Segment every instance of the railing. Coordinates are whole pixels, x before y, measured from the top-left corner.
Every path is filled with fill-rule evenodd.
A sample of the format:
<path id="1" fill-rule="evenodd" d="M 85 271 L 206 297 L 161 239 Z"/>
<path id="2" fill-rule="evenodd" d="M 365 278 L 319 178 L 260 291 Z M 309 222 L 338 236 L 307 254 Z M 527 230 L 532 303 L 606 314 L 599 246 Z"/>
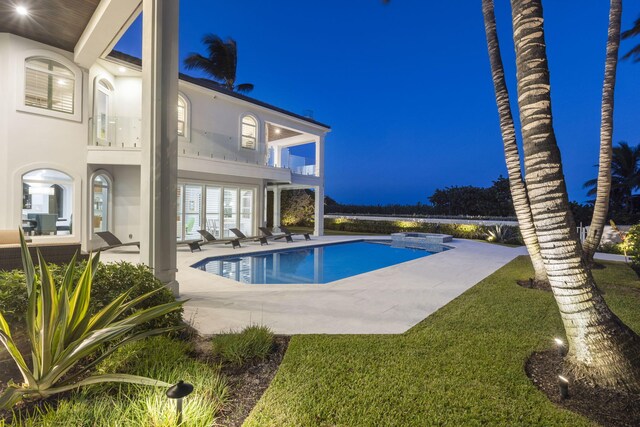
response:
<path id="1" fill-rule="evenodd" d="M 237 139 L 228 135 L 197 129 L 191 129 L 190 142 L 180 138 L 178 149 L 178 155 L 183 156 L 231 161 L 269 167 L 290 169 L 293 174 L 304 175 L 316 175 L 316 169 L 312 159 L 289 154 L 289 149 L 282 150 L 282 164 L 274 165 L 272 150 L 267 150 L 266 145 L 262 143 L 258 144 L 255 150 L 239 149 Z M 98 116 L 90 118 L 90 131 L 89 146 L 138 149 L 142 147 L 141 124 L 141 119 L 137 117 L 115 116 Z"/>
<path id="2" fill-rule="evenodd" d="M 122 148 L 141 148 L 141 119 L 137 117 L 113 116 L 99 116 L 91 117 L 89 144 L 95 146 Z"/>

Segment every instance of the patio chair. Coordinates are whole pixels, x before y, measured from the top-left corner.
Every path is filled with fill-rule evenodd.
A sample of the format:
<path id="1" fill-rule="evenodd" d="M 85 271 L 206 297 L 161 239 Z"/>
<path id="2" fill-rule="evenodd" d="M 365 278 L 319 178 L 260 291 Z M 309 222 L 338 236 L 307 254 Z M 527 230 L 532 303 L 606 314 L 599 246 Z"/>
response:
<path id="1" fill-rule="evenodd" d="M 247 236 L 238 229 L 236 228 L 230 228 L 229 231 L 230 231 L 241 241 L 249 241 L 260 242 L 261 246 L 264 245 L 268 245 L 268 240 L 266 236 Z"/>
<path id="2" fill-rule="evenodd" d="M 130 242 L 124 243 L 119 239 L 112 233 L 108 231 L 103 231 L 95 233 L 108 244 L 106 246 L 98 248 L 99 251 L 103 251 L 115 248 L 129 246 L 136 246 L 140 249 L 140 242 Z"/>
<path id="3" fill-rule="evenodd" d="M 311 233 L 293 233 L 290 231 L 285 227 L 281 225 L 280 227 L 279 225 L 280 230 L 284 233 L 291 236 L 295 236 L 299 235 L 304 236 L 305 240 L 309 241 L 310 239 L 311 241 L 310 234 Z"/>
<path id="4" fill-rule="evenodd" d="M 197 250 L 201 250 L 201 246 L 211 244 L 231 244 L 233 249 L 237 247 L 241 247 L 239 239 L 218 239 L 211 233 L 207 230 L 198 230 L 198 233 L 202 236 L 203 240 L 198 241 L 188 242 L 192 252 L 197 249 Z"/>
<path id="5" fill-rule="evenodd" d="M 266 227 L 259 227 L 259 230 L 268 238 L 273 238 L 273 240 L 285 239 L 287 243 L 289 243 L 293 242 L 293 240 L 291 234 L 283 233 L 277 234 L 273 234 L 272 230 Z"/>

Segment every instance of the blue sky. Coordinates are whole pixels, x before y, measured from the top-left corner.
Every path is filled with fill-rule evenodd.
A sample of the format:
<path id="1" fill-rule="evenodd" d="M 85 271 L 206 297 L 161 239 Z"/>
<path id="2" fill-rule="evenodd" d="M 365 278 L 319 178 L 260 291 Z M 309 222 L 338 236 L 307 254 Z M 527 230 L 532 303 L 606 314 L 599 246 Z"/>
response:
<path id="1" fill-rule="evenodd" d="M 395 0 L 387 6 L 376 0 L 273 0 L 268 2 L 256 0 L 213 1 L 181 0 L 180 29 L 180 60 L 191 52 L 204 50 L 199 39 L 207 32 L 236 39 L 239 51 L 238 82 L 250 82 L 256 86 L 251 96 L 297 113 L 313 110 L 315 119 L 333 126 L 326 143 L 326 194 L 343 203 L 381 204 L 425 202 L 435 189 L 456 185 L 488 186 L 498 176 L 506 173 L 484 34 L 480 0 L 436 2 L 419 0 Z M 586 197 L 583 182 L 595 176 L 599 141 L 600 102 L 608 21 L 608 2 L 552 1 L 544 1 L 555 129 L 562 154 L 570 199 L 584 201 Z M 639 143 L 640 64 L 625 61 L 619 63 L 615 105 L 614 142 Z M 512 99 L 515 98 L 515 73 L 509 1 L 496 0 L 497 20 Z M 140 19 L 117 44 L 117 49 L 140 57 Z M 623 15 L 623 29 L 627 29 L 640 14 L 640 4 L 628 3 Z M 622 52 L 640 40 L 622 42 Z"/>

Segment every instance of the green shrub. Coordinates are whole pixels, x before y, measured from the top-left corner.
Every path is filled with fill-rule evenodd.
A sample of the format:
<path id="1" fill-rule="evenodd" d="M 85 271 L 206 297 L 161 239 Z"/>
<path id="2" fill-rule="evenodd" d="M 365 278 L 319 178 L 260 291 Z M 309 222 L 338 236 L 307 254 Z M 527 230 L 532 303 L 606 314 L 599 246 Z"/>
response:
<path id="1" fill-rule="evenodd" d="M 192 345 L 186 342 L 159 336 L 126 345 L 121 347 L 98 365 L 97 370 L 103 374 L 121 372 L 133 375 L 151 376 L 173 384 L 181 379 L 194 385 L 194 392 L 184 400 L 184 426 L 197 427 L 208 427 L 214 425 L 228 399 L 228 387 L 218 368 L 195 360 L 188 355 L 192 350 Z M 59 401 L 55 407 L 47 405 L 31 413 L 21 412 L 14 413 L 13 425 L 22 426 L 75 426 L 84 425 L 98 427 L 125 426 L 176 426 L 175 404 L 169 402 L 165 394 L 166 388 L 159 387 L 155 388 L 128 385 L 100 384 L 76 391 L 66 398 Z"/>
<path id="2" fill-rule="evenodd" d="M 11 271 L 0 271 L 0 311 L 9 323 L 17 323 L 22 324 L 24 323 L 28 305 L 28 300 L 25 282 L 25 276 L 23 271 L 19 270 Z"/>
<path id="3" fill-rule="evenodd" d="M 419 221 L 393 221 L 365 220 L 345 218 L 325 218 L 325 228 L 340 231 L 380 234 L 388 234 L 400 232 L 417 232 L 447 234 L 457 238 L 485 240 L 488 231 L 494 229 L 494 226 L 490 226 L 470 224 L 430 223 Z M 522 244 L 522 240 L 519 232 L 519 228 L 515 226 L 502 225 L 503 233 L 509 233 L 510 237 L 503 243 L 518 244 Z"/>
<path id="4" fill-rule="evenodd" d="M 264 360 L 270 353 L 273 346 L 274 336 L 270 329 L 265 326 L 252 325 L 245 328 L 239 333 L 232 332 L 215 336 L 212 340 L 213 348 L 213 355 L 224 363 L 239 367 L 249 362 L 257 360 Z"/>
<path id="5" fill-rule="evenodd" d="M 622 250 L 626 249 L 627 254 L 630 258 L 630 265 L 640 277 L 640 224 L 636 224 L 629 229 L 625 236 Z"/>
<path id="6" fill-rule="evenodd" d="M 599 246 L 597 250 L 599 252 L 613 254 L 618 254 L 623 255 L 624 253 L 623 249 L 620 243 L 608 242 L 604 242 L 599 245 Z"/>
<path id="7" fill-rule="evenodd" d="M 144 294 L 129 302 L 124 302 L 130 292 L 125 292 L 115 297 L 112 302 L 94 314 L 89 313 L 93 279 L 99 264 L 99 253 L 93 256 L 85 265 L 77 280 L 75 258 L 67 268 L 61 281 L 57 282 L 47 264 L 38 251 L 38 259 L 41 272 L 37 273 L 24 238 L 21 233 L 21 249 L 25 280 L 25 290 L 28 300 L 24 325 L 30 349 L 31 367 L 25 362 L 24 349 L 19 349 L 13 339 L 11 328 L 0 313 L 0 341 L 20 372 L 23 380 L 19 383 L 12 383 L 0 394 L 0 409 L 9 409 L 22 400 L 43 398 L 93 384 L 108 382 L 122 382 L 149 385 L 169 385 L 147 377 L 122 374 L 86 375 L 103 357 L 81 364 L 83 360 L 92 356 L 102 348 L 104 358 L 126 342 L 134 342 L 149 336 L 168 332 L 171 328 L 152 329 L 139 333 L 134 332 L 137 327 L 179 308 L 184 303 L 175 301 L 142 309 L 138 308 L 140 302 L 150 298 L 156 291 Z"/>
<path id="8" fill-rule="evenodd" d="M 154 306 L 175 301 L 173 294 L 156 278 L 148 267 L 142 264 L 136 265 L 125 262 L 100 265 L 93 279 L 92 294 L 89 309 L 89 314 L 94 314 L 114 300 L 118 296 L 126 291 L 130 291 L 127 301 L 135 298 L 160 288 L 162 289 L 138 305 L 135 309 L 144 309 Z M 25 285 L 25 275 L 21 269 L 11 271 L 0 271 L 0 311 L 6 318 L 9 323 L 24 323 L 27 308 L 27 295 Z M 183 308 L 179 309 L 149 322 L 144 325 L 145 329 L 163 328 L 181 325 Z M 48 266 L 56 283 L 62 283 L 67 265 L 52 265 Z M 77 282 L 86 265 L 86 260 L 77 264 L 72 281 Z M 134 311 L 130 310 L 122 315 L 125 316 L 130 314 Z"/>

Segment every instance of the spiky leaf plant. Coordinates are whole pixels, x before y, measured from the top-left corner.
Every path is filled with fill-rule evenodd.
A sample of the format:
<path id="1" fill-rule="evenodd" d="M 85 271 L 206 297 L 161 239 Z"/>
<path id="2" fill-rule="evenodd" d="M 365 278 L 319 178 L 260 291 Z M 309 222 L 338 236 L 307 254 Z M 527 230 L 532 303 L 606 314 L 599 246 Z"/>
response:
<path id="1" fill-rule="evenodd" d="M 31 349 L 32 365 L 31 370 L 12 338 L 10 329 L 4 317 L 0 312 L 0 340 L 17 366 L 23 378 L 22 384 L 10 384 L 0 397 L 0 408 L 7 409 L 24 399 L 42 398 L 87 385 L 106 382 L 119 382 L 158 386 L 170 386 L 164 382 L 139 376 L 124 374 L 105 374 L 85 376 L 90 369 L 122 345 L 154 335 L 177 329 L 173 327 L 148 330 L 141 332 L 131 332 L 139 325 L 178 309 L 184 303 L 178 300 L 137 311 L 121 320 L 121 315 L 158 291 L 153 291 L 128 301 L 129 291 L 120 295 L 94 315 L 88 313 L 93 277 L 99 263 L 99 253 L 92 256 L 77 283 L 73 283 L 75 257 L 68 266 L 62 283 L 57 287 L 47 264 L 38 251 L 39 275 L 35 270 L 31 256 L 21 231 L 21 245 L 23 266 L 26 278 L 26 290 L 28 297 L 28 306 L 26 318 L 26 331 Z M 101 355 L 80 368 L 77 363 L 103 348 Z"/>

